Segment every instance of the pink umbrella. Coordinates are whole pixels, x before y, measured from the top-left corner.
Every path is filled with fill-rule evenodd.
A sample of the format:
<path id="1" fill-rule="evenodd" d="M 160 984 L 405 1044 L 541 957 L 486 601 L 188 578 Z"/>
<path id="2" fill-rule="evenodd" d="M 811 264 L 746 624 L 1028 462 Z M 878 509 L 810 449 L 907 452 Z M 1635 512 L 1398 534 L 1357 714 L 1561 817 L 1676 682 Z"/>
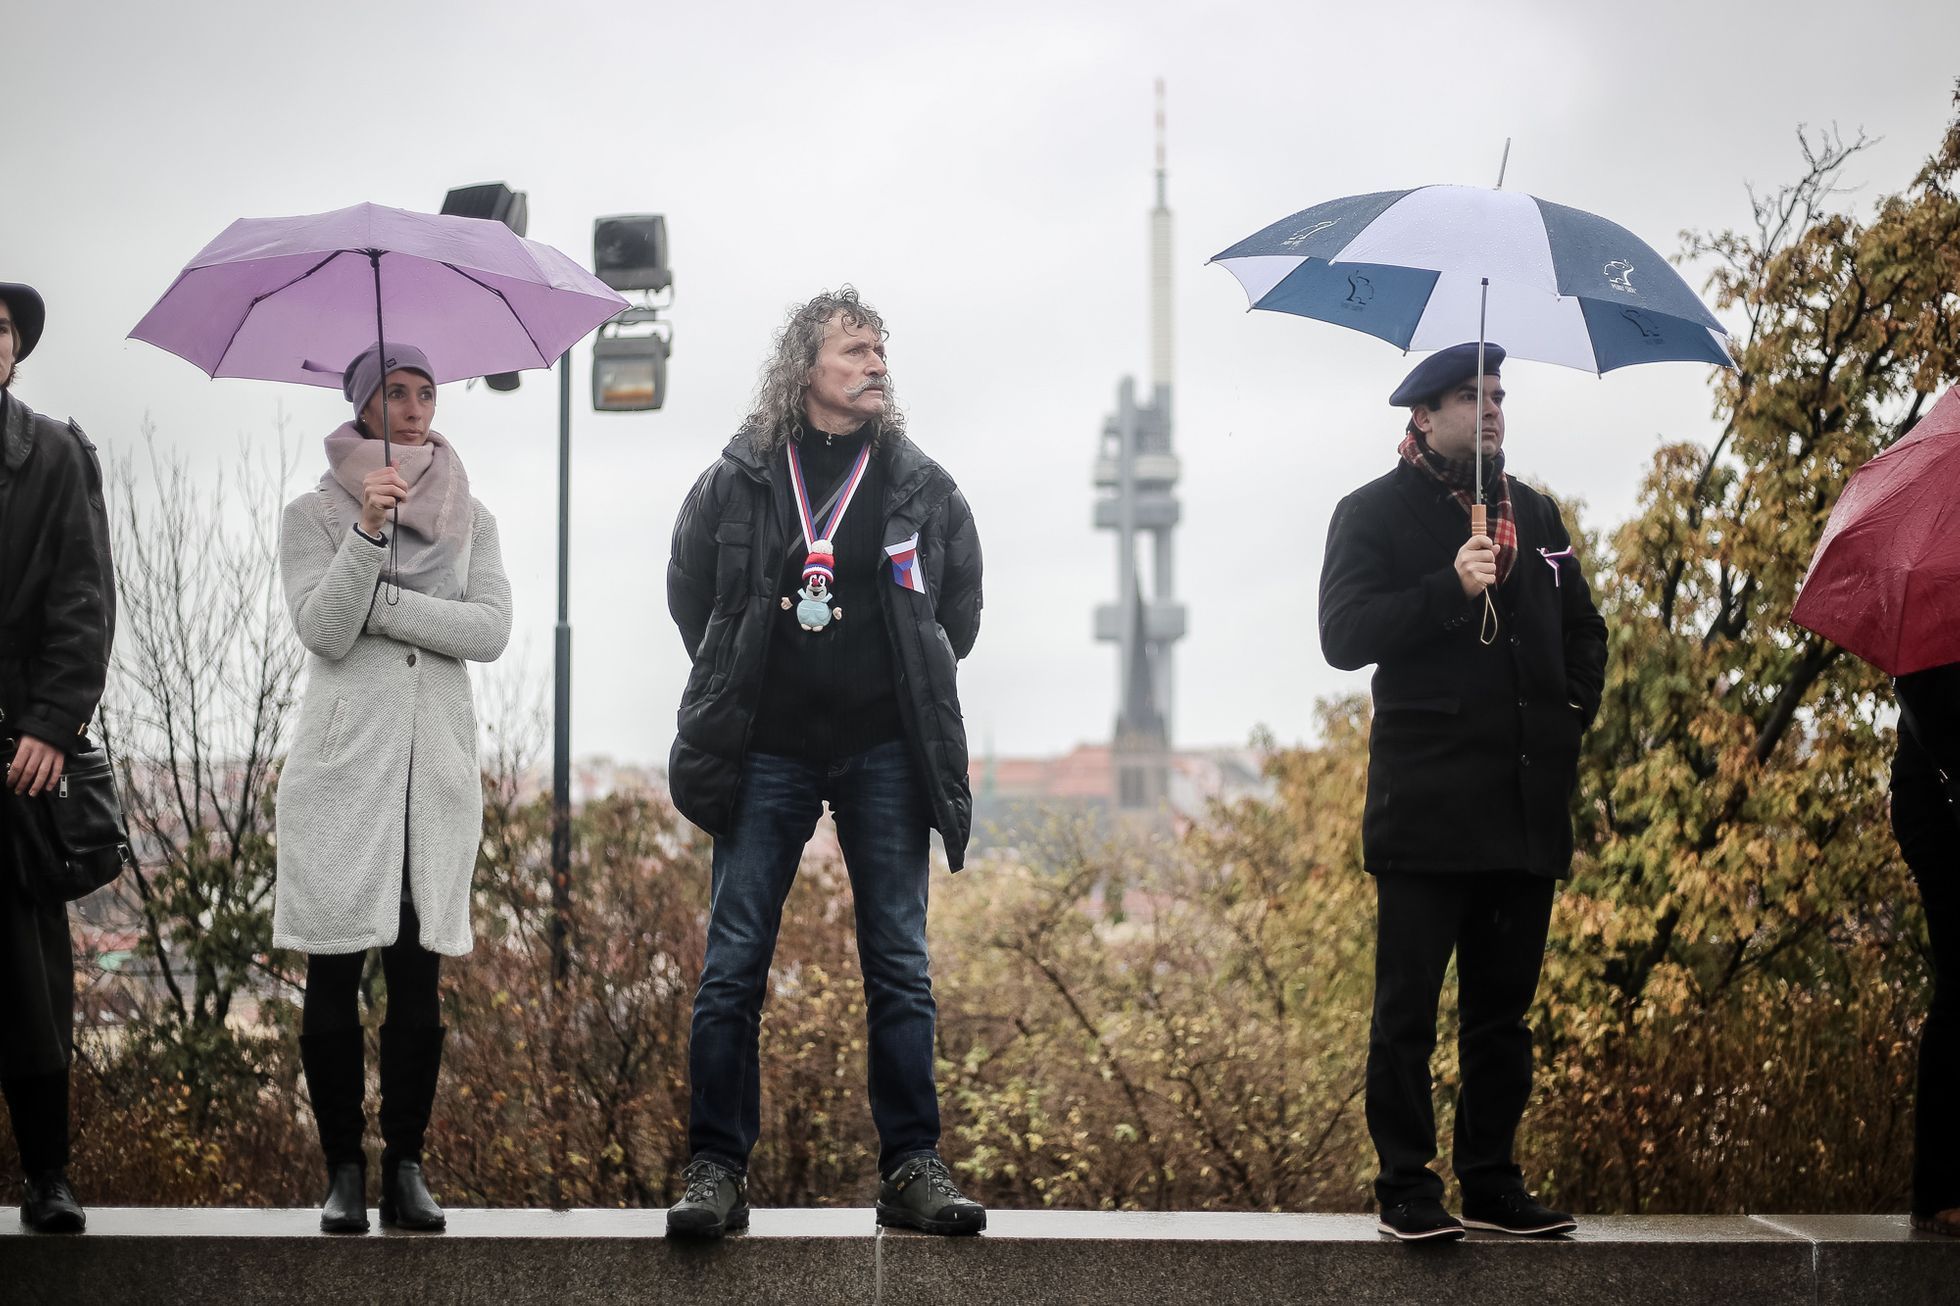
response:
<path id="1" fill-rule="evenodd" d="M 424 214 L 369 203 L 317 215 L 236 220 L 192 260 L 129 335 L 175 353 L 214 377 L 256 378 L 339 388 L 344 367 L 376 340 L 414 343 L 426 352 L 438 382 L 550 366 L 576 341 L 627 306 L 629 302 L 560 252 L 491 220 Z"/>

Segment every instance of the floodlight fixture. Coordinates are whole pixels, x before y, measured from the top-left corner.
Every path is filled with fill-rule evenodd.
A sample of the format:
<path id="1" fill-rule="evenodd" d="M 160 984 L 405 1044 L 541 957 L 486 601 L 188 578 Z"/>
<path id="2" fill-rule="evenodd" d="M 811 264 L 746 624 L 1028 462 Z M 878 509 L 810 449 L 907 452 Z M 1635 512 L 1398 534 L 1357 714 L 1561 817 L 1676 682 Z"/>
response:
<path id="1" fill-rule="evenodd" d="M 597 411 L 606 412 L 658 410 L 666 397 L 666 363 L 670 351 L 668 339 L 658 334 L 641 335 L 606 335 L 594 340 L 591 375 L 593 408 Z"/>
<path id="2" fill-rule="evenodd" d="M 515 192 L 502 181 L 454 188 L 447 193 L 441 211 L 443 215 L 460 216 L 492 220 L 503 223 L 519 236 L 526 235 L 528 216 L 527 198 L 525 192 Z"/>
<path id="3" fill-rule="evenodd" d="M 615 290 L 635 290 L 656 291 L 671 288 L 672 282 L 664 215 L 622 215 L 596 219 L 594 226 L 594 271 L 601 281 Z"/>

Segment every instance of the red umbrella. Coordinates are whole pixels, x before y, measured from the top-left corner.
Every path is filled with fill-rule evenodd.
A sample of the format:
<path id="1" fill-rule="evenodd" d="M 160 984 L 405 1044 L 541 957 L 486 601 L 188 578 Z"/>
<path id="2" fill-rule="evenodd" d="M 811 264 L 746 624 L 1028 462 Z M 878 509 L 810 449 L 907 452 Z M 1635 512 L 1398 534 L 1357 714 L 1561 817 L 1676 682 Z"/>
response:
<path id="1" fill-rule="evenodd" d="M 1832 512 L 1791 616 L 1798 624 L 1838 644 L 1894 677 L 1960 660 L 1960 389 L 1949 391 L 1904 438 L 1854 472 Z"/>

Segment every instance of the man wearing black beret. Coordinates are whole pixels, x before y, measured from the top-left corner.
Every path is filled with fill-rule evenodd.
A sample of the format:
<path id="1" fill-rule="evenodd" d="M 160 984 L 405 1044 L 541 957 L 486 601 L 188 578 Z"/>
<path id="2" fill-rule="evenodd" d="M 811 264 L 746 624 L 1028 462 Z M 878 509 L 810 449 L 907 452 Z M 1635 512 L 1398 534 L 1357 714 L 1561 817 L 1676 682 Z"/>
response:
<path id="1" fill-rule="evenodd" d="M 0 280 L 0 732 L 9 746 L 4 782 L 18 795 L 58 794 L 70 760 L 95 748 L 85 732 L 105 687 L 115 616 L 115 595 L 101 473 L 95 449 L 75 425 L 36 414 L 13 392 L 18 363 L 32 353 L 44 332 L 45 302 L 31 286 Z M 26 836 L 11 802 L 0 804 L 0 1080 L 25 1176 L 20 1222 L 37 1232 L 80 1232 L 86 1217 L 66 1178 L 70 1154 L 69 1079 L 74 1023 L 74 967 L 66 906 L 28 891 L 30 882 L 43 879 L 47 845 Z"/>
<path id="2" fill-rule="evenodd" d="M 1536 991 L 1556 882 L 1570 873 L 1571 807 L 1581 737 L 1597 710 L 1604 678 L 1605 630 L 1556 503 L 1504 473 L 1503 349 L 1472 343 L 1441 350 L 1414 368 L 1389 401 L 1411 412 L 1395 469 L 1344 497 L 1332 517 L 1320 593 L 1320 635 L 1328 662 L 1350 671 L 1373 663 L 1373 721 L 1362 836 L 1365 869 L 1377 878 L 1378 906 L 1375 994 L 1366 1077 L 1366 1116 L 1381 1166 L 1376 1187 L 1382 1231 L 1405 1240 L 1461 1238 L 1466 1226 L 1527 1235 L 1567 1233 L 1576 1222 L 1534 1200 L 1513 1157 L 1513 1142 L 1533 1081 L 1531 1035 L 1524 1018 Z M 1458 968 L 1460 1077 L 1451 1160 L 1464 1197 L 1462 1223 L 1444 1209 L 1442 1179 L 1429 1165 L 1437 1152 L 1430 1068 L 1441 988 L 1452 953 Z M 1470 530 L 1480 432 L 1488 534 Z"/>

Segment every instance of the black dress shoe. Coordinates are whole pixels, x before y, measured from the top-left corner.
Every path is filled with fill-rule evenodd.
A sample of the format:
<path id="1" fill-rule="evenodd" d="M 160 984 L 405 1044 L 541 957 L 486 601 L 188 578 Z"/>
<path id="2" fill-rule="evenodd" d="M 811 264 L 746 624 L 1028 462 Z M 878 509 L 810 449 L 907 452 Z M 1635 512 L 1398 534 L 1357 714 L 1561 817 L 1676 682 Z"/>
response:
<path id="1" fill-rule="evenodd" d="M 21 1220 L 24 1227 L 40 1233 L 81 1233 L 86 1223 L 85 1212 L 73 1193 L 64 1170 L 57 1168 L 29 1177 L 24 1181 Z"/>
<path id="2" fill-rule="evenodd" d="M 322 1206 L 320 1226 L 324 1233 L 367 1233 L 370 1227 L 365 1201 L 365 1163 L 356 1161 L 329 1164 L 328 1168 L 329 1188 Z"/>
<path id="3" fill-rule="evenodd" d="M 718 1238 L 728 1231 L 747 1228 L 749 1221 L 749 1208 L 746 1203 L 746 1176 L 710 1160 L 697 1158 L 682 1173 L 687 1186 L 682 1199 L 669 1209 L 666 1225 L 667 1236 L 681 1238 Z"/>
<path id="4" fill-rule="evenodd" d="M 1449 1214 L 1438 1199 L 1431 1198 L 1414 1198 L 1392 1205 L 1383 1207 L 1378 1222 L 1378 1230 L 1406 1242 L 1433 1241 L 1452 1241 L 1465 1237 L 1464 1225 Z"/>
<path id="5" fill-rule="evenodd" d="M 1575 1231 L 1578 1223 L 1571 1215 L 1548 1208 L 1539 1203 L 1528 1193 L 1521 1189 L 1492 1195 L 1464 1194 L 1463 1223 L 1470 1228 L 1527 1236 L 1551 1236 Z"/>
<path id="6" fill-rule="evenodd" d="M 943 1160 L 930 1154 L 908 1159 L 881 1181 L 876 1209 L 876 1222 L 882 1226 L 908 1227 L 931 1233 L 952 1235 L 977 1234 L 986 1228 L 986 1210 L 982 1204 L 964 1196 L 956 1187 Z"/>
<path id="7" fill-rule="evenodd" d="M 446 1229 L 446 1214 L 427 1190 L 423 1169 L 419 1161 L 403 1160 L 385 1167 L 379 1211 L 382 1226 L 408 1230 L 433 1231 Z"/>

